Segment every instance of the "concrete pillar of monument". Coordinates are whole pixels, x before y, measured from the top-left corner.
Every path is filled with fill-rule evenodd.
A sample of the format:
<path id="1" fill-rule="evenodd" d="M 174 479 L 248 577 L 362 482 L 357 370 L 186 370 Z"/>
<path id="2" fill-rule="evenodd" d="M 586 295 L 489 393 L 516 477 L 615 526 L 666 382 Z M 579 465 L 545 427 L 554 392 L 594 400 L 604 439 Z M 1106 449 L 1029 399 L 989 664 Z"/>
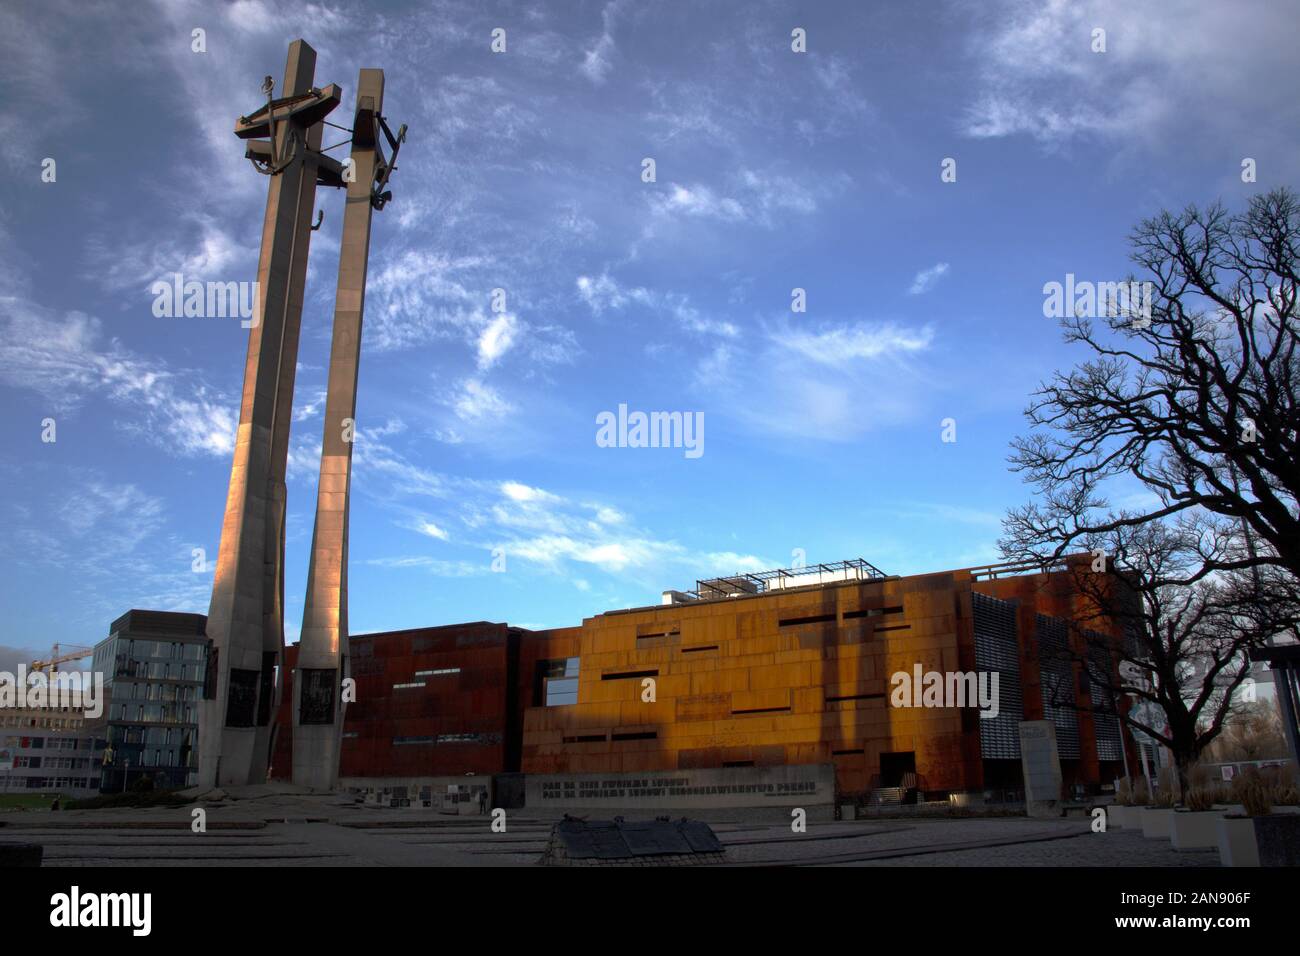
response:
<path id="1" fill-rule="evenodd" d="M 301 39 L 290 44 L 281 99 L 240 120 L 235 133 L 246 139 L 268 131 L 272 142 L 264 144 L 271 171 L 258 269 L 256 307 L 250 332 L 238 429 L 207 626 L 210 647 L 208 677 L 199 710 L 199 781 L 206 786 L 258 783 L 266 781 L 283 656 L 283 578 L 285 518 L 285 478 L 292 399 L 323 118 L 338 101 L 338 87 L 313 88 L 316 52 Z"/>
<path id="2" fill-rule="evenodd" d="M 348 555 L 348 513 L 357 388 L 367 269 L 372 220 L 372 189 L 381 160 L 378 151 L 384 84 L 383 70 L 365 69 L 360 71 L 351 153 L 353 178 L 347 184 L 326 403 L 317 504 L 301 636 L 293 689 L 293 782 L 320 790 L 337 787 L 345 703 L 340 690 L 348 671 L 347 561 Z"/>

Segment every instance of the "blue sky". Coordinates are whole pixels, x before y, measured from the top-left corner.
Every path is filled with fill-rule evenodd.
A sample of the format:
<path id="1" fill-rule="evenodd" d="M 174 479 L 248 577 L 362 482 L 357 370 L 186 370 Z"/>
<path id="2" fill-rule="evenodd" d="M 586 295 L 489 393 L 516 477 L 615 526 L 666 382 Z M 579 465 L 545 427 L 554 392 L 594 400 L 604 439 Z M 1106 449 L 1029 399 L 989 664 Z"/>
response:
<path id="1" fill-rule="evenodd" d="M 317 84 L 340 83 L 346 125 L 359 67 L 384 68 L 389 122 L 410 124 L 389 207 L 375 216 L 359 394 L 351 525 L 350 608 L 352 632 L 487 619 L 534 627 L 569 625 L 602 610 L 657 602 L 660 591 L 732 571 L 863 556 L 889 573 L 914 573 L 995 561 L 1000 515 L 1029 494 L 1004 461 L 1035 383 L 1076 358 L 1043 312 L 1043 284 L 1066 277 L 1118 281 L 1129 273 L 1125 237 L 1142 216 L 1218 199 L 1238 208 L 1255 192 L 1297 183 L 1296 3 L 562 3 L 232 3 L 148 2 L 96 5 L 18 0 L 0 12 L 0 320 L 0 522 L 0 645 L 24 650 L 99 640 L 113 618 L 132 606 L 206 612 L 212 573 L 191 570 L 194 547 L 216 556 L 247 338 L 237 319 L 154 317 L 149 285 L 176 272 L 204 282 L 254 279 L 266 188 L 230 130 L 259 103 L 262 76 L 282 77 L 287 42 L 301 35 L 318 50 Z M 303 321 L 289 487 L 286 632 L 299 632 L 315 494 L 342 196 L 322 188 Z M 705 453 L 694 460 L 678 449 L 597 447 L 596 416 L 623 403 L 633 410 L 703 412 Z M 807 30 L 807 53 L 791 52 L 793 28 Z M 1244 157 L 1256 160 L 1257 183 L 1240 181 Z M 957 181 L 940 182 L 943 159 L 957 160 Z M 806 289 L 807 312 L 791 312 L 793 288 Z M 956 419 L 957 441 L 941 442 L 942 419 Z M 506 53 L 489 49 L 495 27 L 506 29 Z M 492 289 L 506 289 L 507 312 L 491 310 Z M 206 30 L 206 53 L 191 51 L 192 29 Z M 41 182 L 44 158 L 57 160 L 56 182 Z M 656 183 L 641 181 L 644 158 L 656 160 Z M 504 549 L 506 571 L 491 572 L 492 548 Z M 1090 51 L 1096 27 L 1106 29 L 1106 52 Z M 56 420 L 57 441 L 41 441 L 44 418 Z"/>

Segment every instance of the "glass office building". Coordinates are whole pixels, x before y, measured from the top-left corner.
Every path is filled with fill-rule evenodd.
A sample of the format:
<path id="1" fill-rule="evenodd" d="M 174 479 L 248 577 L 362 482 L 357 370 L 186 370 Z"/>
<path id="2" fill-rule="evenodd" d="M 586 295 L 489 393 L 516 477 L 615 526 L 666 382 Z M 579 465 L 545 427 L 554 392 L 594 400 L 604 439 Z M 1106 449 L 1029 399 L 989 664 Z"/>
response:
<path id="1" fill-rule="evenodd" d="M 107 703 L 102 721 L 107 746 L 103 756 L 101 788 L 105 793 L 122 792 L 149 777 L 155 789 L 183 788 L 197 784 L 198 713 L 206 667 L 207 647 L 205 615 L 132 609 L 112 624 L 110 635 L 95 647 L 92 669 L 104 675 Z"/>

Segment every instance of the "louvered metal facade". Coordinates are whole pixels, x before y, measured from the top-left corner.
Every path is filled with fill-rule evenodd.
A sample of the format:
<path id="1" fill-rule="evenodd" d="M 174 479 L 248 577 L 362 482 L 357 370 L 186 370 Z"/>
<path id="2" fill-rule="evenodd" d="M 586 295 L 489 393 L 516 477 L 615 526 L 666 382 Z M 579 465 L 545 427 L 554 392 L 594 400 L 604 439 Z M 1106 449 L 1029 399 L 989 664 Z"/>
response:
<path id="1" fill-rule="evenodd" d="M 1069 650 L 1068 628 L 1062 620 L 1040 614 L 1036 618 L 1036 631 L 1040 668 L 1040 682 L 1045 719 L 1051 720 L 1055 726 L 1058 754 L 1061 759 L 1080 759 L 1079 733 Z"/>
<path id="2" fill-rule="evenodd" d="M 983 673 L 997 672 L 999 676 L 999 713 L 996 718 L 979 720 L 981 757 L 987 759 L 1019 759 L 1021 755 L 1019 739 L 1019 724 L 1024 718 L 1017 632 L 1016 604 L 973 592 L 972 599 L 974 625 L 976 669 Z"/>
<path id="3" fill-rule="evenodd" d="M 1091 700 L 1093 705 L 1098 760 L 1119 761 L 1123 759 L 1119 720 L 1115 710 L 1111 686 L 1112 666 L 1110 656 L 1100 642 L 1108 640 L 1103 636 L 1090 632 L 1087 636 L 1089 642 L 1088 667 Z"/>

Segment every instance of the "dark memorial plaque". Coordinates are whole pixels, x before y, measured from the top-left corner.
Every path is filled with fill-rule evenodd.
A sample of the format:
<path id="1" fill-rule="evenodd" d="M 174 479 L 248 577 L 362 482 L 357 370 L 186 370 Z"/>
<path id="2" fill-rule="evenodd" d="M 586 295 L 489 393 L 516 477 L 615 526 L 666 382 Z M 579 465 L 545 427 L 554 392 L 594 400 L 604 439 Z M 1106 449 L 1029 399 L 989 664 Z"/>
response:
<path id="1" fill-rule="evenodd" d="M 556 833 L 564 845 L 569 859 L 618 859 L 627 855 L 627 849 L 616 824 L 608 821 L 587 822 L 578 820 L 566 820 L 556 825 Z"/>
<path id="2" fill-rule="evenodd" d="M 690 847 L 692 851 L 699 853 L 721 853 L 724 848 L 708 824 L 700 821 L 683 820 L 678 823 L 679 831 Z"/>
<path id="3" fill-rule="evenodd" d="M 592 821 L 567 817 L 553 827 L 551 844 L 545 856 L 551 861 L 625 861 L 649 857 L 707 859 L 719 856 L 725 851 L 708 824 L 701 821 L 657 819 L 652 821 Z"/>
<path id="4" fill-rule="evenodd" d="M 275 670 L 278 656 L 275 652 L 264 652 L 262 668 L 260 675 L 257 717 L 257 726 L 268 726 L 271 717 L 274 688 Z"/>
<path id="5" fill-rule="evenodd" d="M 206 658 L 203 692 L 203 700 L 217 700 L 219 650 L 212 640 L 208 640 Z"/>
<path id="6" fill-rule="evenodd" d="M 255 722 L 257 698 L 259 688 L 260 672 L 255 670 L 231 668 L 229 678 L 226 727 L 253 727 Z"/>
<path id="7" fill-rule="evenodd" d="M 624 822 L 620 827 L 623 838 L 627 845 L 628 851 L 634 856 L 645 856 L 669 854 L 690 854 L 693 848 L 683 837 L 675 824 L 667 821 L 649 821 L 645 822 Z"/>
<path id="8" fill-rule="evenodd" d="M 299 724 L 304 725 L 325 725 L 332 724 L 334 720 L 334 707 L 336 695 L 336 669 L 330 668 L 299 669 L 297 677 L 301 683 L 299 715 Z"/>

